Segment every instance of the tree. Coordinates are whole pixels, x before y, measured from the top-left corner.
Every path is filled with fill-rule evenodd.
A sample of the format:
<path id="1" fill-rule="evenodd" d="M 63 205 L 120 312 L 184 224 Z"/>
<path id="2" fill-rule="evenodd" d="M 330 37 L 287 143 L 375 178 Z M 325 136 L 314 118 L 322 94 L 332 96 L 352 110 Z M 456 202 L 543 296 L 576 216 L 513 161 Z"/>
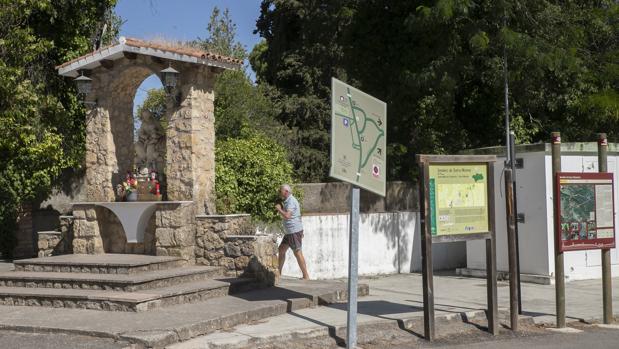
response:
<path id="1" fill-rule="evenodd" d="M 389 102 L 391 126 L 396 116 L 398 129 L 391 132 L 390 139 L 403 145 L 407 150 L 405 155 L 409 160 L 412 154 L 421 152 L 452 153 L 462 149 L 503 144 L 503 60 L 506 53 L 509 74 L 512 123 L 520 142 L 534 142 L 547 139 L 550 130 L 561 130 L 568 139 L 592 139 L 592 133 L 605 129 L 616 136 L 617 127 L 612 125 L 612 95 L 607 92 L 618 86 L 617 74 L 612 75 L 619 35 L 616 18 L 618 4 L 608 1 L 587 3 L 515 0 L 498 2 L 476 1 L 437 1 L 429 5 L 420 1 L 402 2 L 385 6 L 382 1 L 372 1 L 359 8 L 350 29 L 350 40 L 356 44 L 347 51 L 349 73 L 357 78 L 367 91 L 382 97 Z M 603 102 L 596 106 L 604 108 L 605 121 L 587 105 L 601 94 Z M 409 168 L 403 174 L 412 173 Z"/>
<path id="2" fill-rule="evenodd" d="M 274 119 L 274 113 L 275 107 L 265 95 L 265 88 L 252 83 L 244 70 L 232 71 L 227 69 L 218 76 L 215 86 L 215 115 L 216 135 L 218 139 L 236 138 L 249 136 L 257 132 L 267 135 L 284 145 L 288 145 L 290 141 L 289 131 Z M 227 7 L 222 13 L 216 6 L 212 13 L 207 29 L 207 37 L 203 39 L 199 38 L 192 43 L 194 45 L 208 51 L 243 60 L 247 58 L 247 52 L 237 38 L 236 27 L 231 18 Z"/>
<path id="3" fill-rule="evenodd" d="M 388 179 L 411 179 L 414 173 L 414 155 L 420 153 L 455 153 L 463 149 L 503 144 L 503 90 L 504 52 L 508 59 L 512 121 L 519 142 L 544 141 L 551 130 L 560 130 L 569 139 L 591 139 L 594 132 L 607 131 L 611 139 L 619 139 L 619 77 L 617 64 L 619 55 L 619 3 L 609 0 L 590 2 L 576 1 L 564 2 L 528 0 L 483 1 L 479 0 L 391 1 L 295 1 L 263 0 L 257 30 L 266 42 L 256 47 L 250 58 L 260 83 L 268 84 L 274 91 L 270 96 L 278 108 L 278 115 L 286 124 L 304 130 L 298 134 L 317 136 L 310 138 L 299 137 L 299 158 L 312 165 L 307 170 L 301 169 L 305 179 L 324 179 L 325 172 L 318 159 L 327 159 L 329 80 L 334 75 L 388 103 Z M 308 148 L 313 154 L 302 154 Z"/>
<path id="4" fill-rule="evenodd" d="M 329 160 L 330 102 L 329 104 L 330 82 L 332 75 L 346 81 L 346 73 L 342 66 L 344 54 L 342 45 L 344 30 L 352 19 L 354 1 L 344 0 L 295 1 L 279 0 L 264 0 L 261 5 L 261 13 L 257 23 L 256 31 L 264 39 L 264 43 L 257 45 L 251 55 L 250 62 L 256 73 L 258 83 L 270 86 L 266 89 L 269 97 L 276 107 L 277 118 L 295 132 L 290 155 L 297 174 L 303 181 L 309 182 L 322 180 L 327 176 Z"/>
<path id="5" fill-rule="evenodd" d="M 215 6 L 212 12 L 207 28 L 208 36 L 204 39 L 198 38 L 193 44 L 203 49 L 210 52 L 235 58 L 242 60 L 246 58 L 247 52 L 241 43 L 237 41 L 236 34 L 236 26 L 230 17 L 229 10 L 226 8 L 222 14 L 218 7 Z"/>
<path id="6" fill-rule="evenodd" d="M 115 1 L 59 0 L 26 0 L 22 1 L 0 0 L 0 128 L 5 136 L 0 138 L 0 228 L 0 252 L 10 257 L 14 241 L 16 222 L 23 205 L 48 195 L 63 170 L 80 166 L 83 155 L 84 129 L 84 110 L 77 100 L 74 86 L 58 75 L 54 66 L 89 51 L 92 43 L 91 39 L 107 10 L 113 7 Z"/>

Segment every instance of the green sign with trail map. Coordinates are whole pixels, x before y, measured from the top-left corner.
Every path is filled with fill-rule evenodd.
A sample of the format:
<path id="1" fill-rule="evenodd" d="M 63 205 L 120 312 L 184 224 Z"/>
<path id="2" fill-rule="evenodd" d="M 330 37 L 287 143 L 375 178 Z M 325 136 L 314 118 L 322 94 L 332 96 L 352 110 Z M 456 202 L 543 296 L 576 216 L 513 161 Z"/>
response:
<path id="1" fill-rule="evenodd" d="M 454 235 L 484 233 L 489 231 L 488 196 L 488 167 L 487 163 L 467 164 L 451 163 L 453 164 L 429 164 L 429 181 L 430 223 L 432 235 Z"/>
<path id="2" fill-rule="evenodd" d="M 337 179 L 342 180 L 385 197 L 386 169 L 386 103 L 379 100 L 334 78 L 332 78 L 332 106 L 331 161 L 330 176 Z"/>

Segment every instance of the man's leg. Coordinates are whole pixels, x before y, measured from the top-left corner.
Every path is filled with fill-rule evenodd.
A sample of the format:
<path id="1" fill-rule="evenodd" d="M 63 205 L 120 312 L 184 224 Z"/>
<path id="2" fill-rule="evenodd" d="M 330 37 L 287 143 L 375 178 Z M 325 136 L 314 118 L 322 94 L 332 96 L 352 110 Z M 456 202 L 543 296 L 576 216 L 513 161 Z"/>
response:
<path id="1" fill-rule="evenodd" d="M 302 272 L 304 281 L 305 280 L 309 280 L 309 275 L 307 271 L 306 263 L 301 249 L 299 249 L 294 251 L 294 255 L 296 258 L 299 266 Z"/>
<path id="2" fill-rule="evenodd" d="M 282 242 L 279 247 L 278 256 L 279 267 L 279 271 L 280 277 L 282 274 L 282 270 L 285 262 L 286 254 L 287 251 L 289 247 L 289 245 L 283 242 Z"/>

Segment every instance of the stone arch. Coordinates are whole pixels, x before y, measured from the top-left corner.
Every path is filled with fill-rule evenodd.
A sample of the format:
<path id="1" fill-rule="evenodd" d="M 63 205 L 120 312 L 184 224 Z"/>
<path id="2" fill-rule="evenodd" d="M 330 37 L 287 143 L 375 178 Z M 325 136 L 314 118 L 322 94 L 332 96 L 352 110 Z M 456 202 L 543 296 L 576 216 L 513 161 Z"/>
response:
<path id="1" fill-rule="evenodd" d="M 97 92 L 97 106 L 107 109 L 110 135 L 107 164 L 112 170 L 110 181 L 112 189 L 116 185 L 122 182 L 125 170 L 132 168 L 134 149 L 133 141 L 134 137 L 133 130 L 133 101 L 138 88 L 142 82 L 151 75 L 156 74 L 162 69 L 163 64 L 158 64 L 143 56 L 139 56 L 132 60 L 124 60 L 114 68 L 113 74 L 104 68 L 93 73 L 93 87 Z M 115 197 L 113 190 L 111 194 L 106 194 L 106 202 Z"/>

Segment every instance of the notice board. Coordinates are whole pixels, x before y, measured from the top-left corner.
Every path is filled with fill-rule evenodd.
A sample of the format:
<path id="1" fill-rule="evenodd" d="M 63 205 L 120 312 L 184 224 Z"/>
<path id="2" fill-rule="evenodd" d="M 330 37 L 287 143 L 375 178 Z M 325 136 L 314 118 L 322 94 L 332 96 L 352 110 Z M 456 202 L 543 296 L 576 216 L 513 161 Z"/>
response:
<path id="1" fill-rule="evenodd" d="M 555 210 L 557 210 L 559 219 L 555 228 L 555 232 L 558 236 L 559 250 L 563 252 L 594 249 L 615 248 L 614 178 L 612 173 L 572 173 L 560 172 L 556 174 L 557 178 L 555 190 Z"/>

